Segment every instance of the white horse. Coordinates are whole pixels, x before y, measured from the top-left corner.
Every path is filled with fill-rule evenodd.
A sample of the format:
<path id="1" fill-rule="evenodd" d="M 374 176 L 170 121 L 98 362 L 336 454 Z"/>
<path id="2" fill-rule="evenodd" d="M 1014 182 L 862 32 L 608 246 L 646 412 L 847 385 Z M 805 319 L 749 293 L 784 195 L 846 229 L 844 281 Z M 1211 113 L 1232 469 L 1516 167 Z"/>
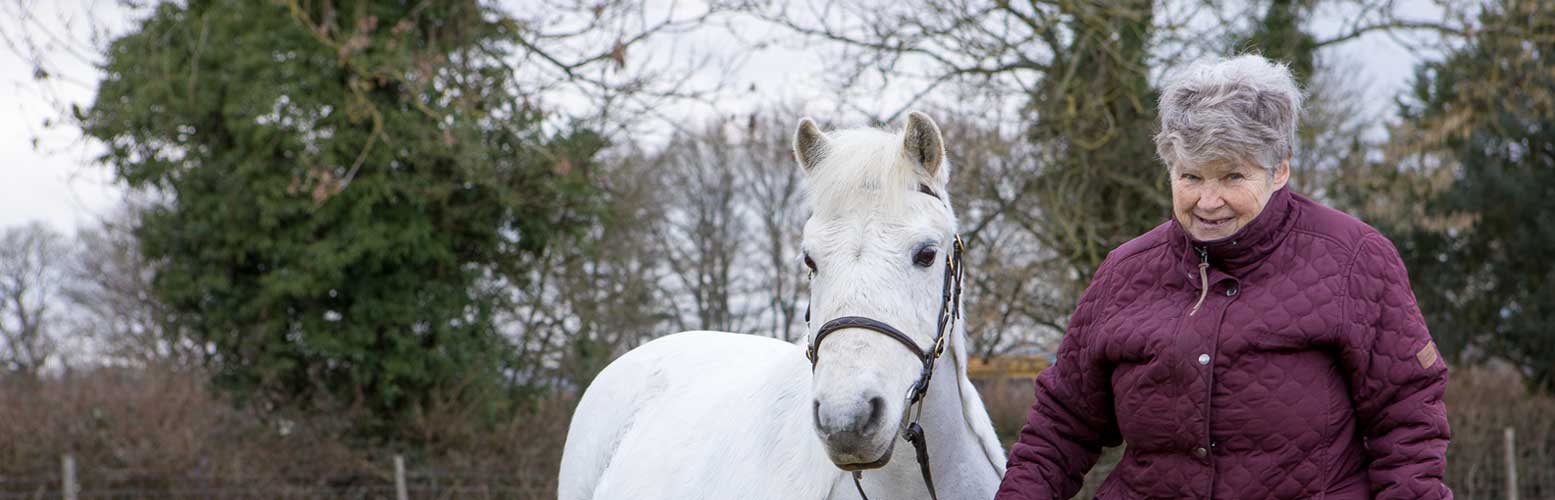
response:
<path id="1" fill-rule="evenodd" d="M 914 410 L 905 395 L 918 380 L 924 364 L 903 342 L 911 342 L 930 353 L 936 336 L 946 280 L 947 255 L 956 243 L 956 221 L 947 196 L 948 167 L 939 128 L 925 115 L 913 112 L 901 133 L 859 128 L 823 134 L 809 118 L 801 121 L 795 137 L 795 156 L 808 177 L 810 217 L 804 226 L 803 251 L 811 273 L 809 334 L 813 339 L 822 324 L 845 315 L 872 318 L 906 333 L 902 339 L 864 328 L 835 328 L 818 347 L 814 365 L 807 361 L 806 346 L 758 336 L 701 331 L 669 335 L 632 350 L 605 368 L 583 395 L 570 426 L 560 469 L 559 496 L 561 500 L 650 499 L 857 499 L 859 487 L 874 500 L 930 498 L 912 445 L 895 446 L 908 418 L 916 418 L 926 433 L 933 481 L 939 499 L 990 499 L 1003 476 L 1005 457 L 977 391 L 966 375 L 967 348 L 960 321 L 950 321 L 947 354 L 938 360 L 920 409 Z M 854 485 L 853 470 L 863 470 L 860 484 Z"/>

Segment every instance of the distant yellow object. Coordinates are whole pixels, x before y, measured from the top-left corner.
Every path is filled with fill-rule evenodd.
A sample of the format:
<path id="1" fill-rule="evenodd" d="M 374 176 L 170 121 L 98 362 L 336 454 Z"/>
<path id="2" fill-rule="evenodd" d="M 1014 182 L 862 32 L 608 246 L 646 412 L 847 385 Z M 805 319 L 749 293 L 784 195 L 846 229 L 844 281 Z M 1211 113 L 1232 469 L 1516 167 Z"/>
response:
<path id="1" fill-rule="evenodd" d="M 1012 379 L 1033 379 L 1043 370 L 1049 367 L 1051 363 L 1043 356 L 1002 356 L 990 358 L 986 362 L 982 357 L 970 358 L 967 369 L 969 378 L 985 380 Z"/>

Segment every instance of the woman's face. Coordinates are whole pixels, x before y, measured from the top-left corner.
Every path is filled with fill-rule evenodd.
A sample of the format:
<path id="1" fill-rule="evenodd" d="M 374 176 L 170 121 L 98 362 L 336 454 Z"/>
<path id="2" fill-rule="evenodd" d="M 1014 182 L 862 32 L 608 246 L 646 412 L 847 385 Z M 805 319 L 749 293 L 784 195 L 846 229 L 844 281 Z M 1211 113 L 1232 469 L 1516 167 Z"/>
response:
<path id="1" fill-rule="evenodd" d="M 1238 160 L 1218 160 L 1199 165 L 1175 165 L 1171 173 L 1171 186 L 1175 219 L 1196 241 L 1211 241 L 1229 237 L 1259 215 L 1274 192 L 1284 187 L 1289 177 L 1289 162 L 1282 163 L 1272 178 L 1265 169 L 1252 163 Z"/>

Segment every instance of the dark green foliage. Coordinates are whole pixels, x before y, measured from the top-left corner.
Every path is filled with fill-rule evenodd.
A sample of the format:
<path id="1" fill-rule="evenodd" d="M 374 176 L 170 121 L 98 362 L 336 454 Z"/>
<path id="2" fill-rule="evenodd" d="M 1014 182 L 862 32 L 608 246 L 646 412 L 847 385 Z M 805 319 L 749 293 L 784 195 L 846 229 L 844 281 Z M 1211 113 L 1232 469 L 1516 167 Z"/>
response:
<path id="1" fill-rule="evenodd" d="M 1234 43 L 1233 54 L 1256 53 L 1273 60 L 1283 62 L 1289 65 L 1298 83 L 1305 83 L 1313 76 L 1316 66 L 1317 39 L 1302 29 L 1312 14 L 1316 2 L 1312 0 L 1272 0 L 1252 32 Z"/>
<path id="2" fill-rule="evenodd" d="M 514 24 L 475 2 L 194 0 L 186 6 L 163 4 L 133 32 L 111 44 L 98 98 L 84 117 L 86 133 L 110 145 L 103 159 L 127 185 L 164 194 L 166 201 L 148 210 L 136 232 L 147 258 L 156 264 L 155 292 L 206 345 L 219 383 L 256 403 L 319 409 L 350 408 L 366 411 L 362 430 L 369 437 L 392 438 L 396 425 L 436 401 L 482 401 L 482 411 L 494 411 L 524 381 L 507 380 L 513 350 L 494 325 L 493 315 L 504 303 L 505 287 L 519 285 L 534 256 L 588 221 L 586 172 L 602 141 L 588 132 L 546 134 L 505 63 Z"/>
<path id="3" fill-rule="evenodd" d="M 1555 13 L 1533 1 L 1509 0 L 1487 8 L 1479 20 L 1485 28 L 1440 61 L 1425 63 L 1417 71 L 1413 98 L 1403 103 L 1402 124 L 1393 131 L 1425 153 L 1407 157 L 1392 175 L 1440 178 L 1436 188 L 1413 189 L 1410 200 L 1423 208 L 1422 218 L 1389 227 L 1411 272 L 1411 278 L 1432 331 L 1450 356 L 1468 361 L 1500 356 L 1521 366 L 1533 388 L 1555 393 L 1555 279 L 1555 147 L 1555 76 L 1548 69 L 1555 66 Z"/>

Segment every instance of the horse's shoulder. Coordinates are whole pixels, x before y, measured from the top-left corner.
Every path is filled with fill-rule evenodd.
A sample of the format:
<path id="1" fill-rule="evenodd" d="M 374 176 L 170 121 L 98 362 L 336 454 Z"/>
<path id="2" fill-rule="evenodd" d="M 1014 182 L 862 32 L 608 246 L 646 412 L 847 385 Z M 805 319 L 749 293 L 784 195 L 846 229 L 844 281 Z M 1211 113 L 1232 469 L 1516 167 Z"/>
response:
<path id="1" fill-rule="evenodd" d="M 614 459 L 601 476 L 597 497 L 635 496 L 665 498 L 773 498 L 794 492 L 794 480 L 815 491 L 814 498 L 824 495 L 825 484 L 810 484 L 836 474 L 809 428 L 805 400 L 809 398 L 808 364 L 798 346 L 771 338 L 723 332 L 697 331 L 671 334 L 642 345 L 611 364 L 601 376 L 610 393 L 624 396 L 612 410 L 624 416 L 614 432 L 620 435 L 610 449 Z"/>

